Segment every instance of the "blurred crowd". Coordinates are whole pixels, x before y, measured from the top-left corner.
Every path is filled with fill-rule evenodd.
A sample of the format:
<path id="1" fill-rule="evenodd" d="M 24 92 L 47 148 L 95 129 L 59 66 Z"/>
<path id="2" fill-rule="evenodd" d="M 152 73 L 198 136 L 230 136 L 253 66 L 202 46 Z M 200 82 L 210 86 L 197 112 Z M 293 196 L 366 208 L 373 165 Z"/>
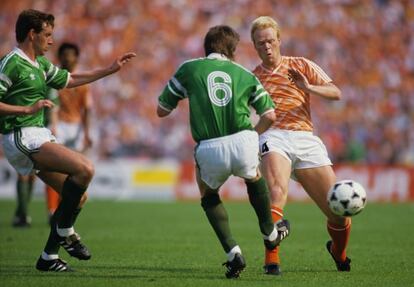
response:
<path id="1" fill-rule="evenodd" d="M 260 62 L 250 40 L 250 25 L 252 20 L 261 15 L 270 15 L 277 19 L 282 29 L 282 54 L 307 57 L 321 66 L 342 90 L 343 98 L 340 102 L 326 102 L 316 97 L 312 98 L 312 115 L 316 134 L 320 136 L 326 144 L 333 162 L 345 162 L 414 165 L 414 0 L 401 1 L 373 0 L 322 0 L 318 1 L 260 0 L 156 0 L 146 1 L 108 0 L 22 0 L 16 1 L 2 0 L 0 4 L 0 55 L 4 55 L 15 46 L 14 25 L 18 14 L 22 9 L 33 8 L 53 13 L 56 18 L 54 35 L 55 45 L 47 56 L 55 62 L 57 46 L 64 41 L 74 41 L 81 47 L 80 70 L 109 65 L 114 57 L 126 51 L 135 51 L 138 55 L 131 65 L 119 73 L 91 85 L 95 105 L 93 127 L 95 138 L 94 150 L 100 158 L 123 157 L 140 157 L 153 158 L 168 157 L 184 160 L 192 158 L 194 145 L 189 131 L 187 104 L 183 102 L 167 121 L 156 118 L 157 99 L 164 86 L 181 62 L 190 58 L 203 56 L 203 38 L 209 27 L 220 24 L 229 24 L 240 33 L 241 41 L 235 59 L 251 70 Z"/>

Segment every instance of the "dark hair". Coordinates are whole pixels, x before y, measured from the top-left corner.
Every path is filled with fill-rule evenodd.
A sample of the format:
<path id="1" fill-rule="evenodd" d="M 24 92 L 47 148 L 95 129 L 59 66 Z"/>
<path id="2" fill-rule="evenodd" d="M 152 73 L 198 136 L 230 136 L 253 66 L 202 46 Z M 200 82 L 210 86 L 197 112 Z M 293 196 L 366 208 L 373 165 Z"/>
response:
<path id="1" fill-rule="evenodd" d="M 237 45 L 239 42 L 240 37 L 238 33 L 230 27 L 225 25 L 213 26 L 215 27 L 210 28 L 204 39 L 204 50 L 207 57 L 210 53 L 219 53 L 224 55 L 230 59 L 234 59 L 234 54 L 236 50 Z"/>
<path id="2" fill-rule="evenodd" d="M 68 49 L 70 50 L 74 50 L 76 56 L 78 57 L 80 53 L 79 46 L 73 43 L 65 42 L 59 46 L 58 53 L 58 57 L 61 57 L 64 51 Z"/>
<path id="3" fill-rule="evenodd" d="M 54 17 L 52 14 L 48 14 L 43 12 L 31 9 L 29 9 L 21 12 L 18 17 L 15 28 L 16 37 L 17 43 L 23 43 L 31 29 L 34 29 L 35 33 L 40 33 L 43 29 L 43 22 L 54 27 Z"/>

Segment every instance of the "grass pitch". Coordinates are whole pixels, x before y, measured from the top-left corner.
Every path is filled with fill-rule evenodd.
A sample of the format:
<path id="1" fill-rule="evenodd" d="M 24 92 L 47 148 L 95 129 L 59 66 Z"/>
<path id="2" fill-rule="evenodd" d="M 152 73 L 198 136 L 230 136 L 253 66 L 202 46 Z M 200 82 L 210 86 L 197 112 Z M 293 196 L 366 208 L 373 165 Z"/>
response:
<path id="1" fill-rule="evenodd" d="M 414 286 L 414 204 L 377 204 L 369 203 L 364 211 L 353 219 L 352 231 L 348 254 L 352 259 L 352 271 L 348 273 L 338 273 L 330 256 L 325 249 L 325 244 L 328 239 L 324 217 L 313 204 L 289 203 L 284 214 L 291 222 L 292 232 L 289 238 L 282 243 L 281 253 L 283 276 L 263 276 L 263 247 L 253 210 L 248 203 L 225 203 L 229 213 L 233 234 L 241 247 L 248 266 L 239 279 L 229 280 L 224 277 L 224 268 L 220 264 L 226 260 L 224 254 L 199 204 L 195 202 L 165 203 L 90 201 L 81 214 L 76 227 L 92 254 L 92 260 L 80 261 L 69 257 L 62 249 L 60 254 L 77 272 L 55 274 L 38 272 L 34 267 L 48 234 L 44 201 L 33 201 L 30 207 L 33 223 L 32 227 L 27 229 L 15 229 L 10 226 L 14 205 L 13 201 L 0 201 L 0 285 L 4 287 L 15 286 L 23 287 L 62 286 L 190 286 L 345 286 Z"/>

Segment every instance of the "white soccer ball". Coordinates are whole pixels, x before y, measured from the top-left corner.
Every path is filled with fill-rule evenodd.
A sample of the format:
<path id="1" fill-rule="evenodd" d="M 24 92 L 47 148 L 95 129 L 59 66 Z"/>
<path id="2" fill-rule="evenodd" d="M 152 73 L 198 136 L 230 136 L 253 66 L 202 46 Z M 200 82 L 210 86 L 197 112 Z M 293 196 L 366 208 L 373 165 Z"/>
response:
<path id="1" fill-rule="evenodd" d="M 328 193 L 328 197 L 327 198 L 329 207 L 334 214 L 346 217 L 349 216 L 354 216 L 362 211 L 366 204 L 366 192 L 362 185 L 355 181 L 351 180 L 342 180 L 335 183 Z"/>

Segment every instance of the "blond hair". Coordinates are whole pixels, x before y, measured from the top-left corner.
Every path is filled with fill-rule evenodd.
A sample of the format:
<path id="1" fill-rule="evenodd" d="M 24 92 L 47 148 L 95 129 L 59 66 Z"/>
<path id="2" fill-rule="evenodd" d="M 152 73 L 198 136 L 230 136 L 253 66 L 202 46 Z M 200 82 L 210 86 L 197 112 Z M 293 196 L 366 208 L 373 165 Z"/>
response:
<path id="1" fill-rule="evenodd" d="M 280 28 L 278 23 L 272 18 L 268 16 L 260 16 L 253 21 L 251 27 L 251 38 L 254 43 L 254 34 L 257 30 L 261 29 L 272 28 L 276 31 L 277 35 L 277 38 L 280 39 Z"/>

